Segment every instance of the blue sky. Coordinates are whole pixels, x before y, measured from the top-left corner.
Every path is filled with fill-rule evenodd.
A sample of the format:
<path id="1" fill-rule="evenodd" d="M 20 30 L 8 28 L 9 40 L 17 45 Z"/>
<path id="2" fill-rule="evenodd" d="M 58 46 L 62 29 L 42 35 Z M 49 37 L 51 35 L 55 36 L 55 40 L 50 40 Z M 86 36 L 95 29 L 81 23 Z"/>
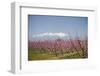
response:
<path id="1" fill-rule="evenodd" d="M 57 34 L 61 33 L 66 34 L 70 34 L 71 37 L 75 37 L 78 36 L 83 37 L 87 36 L 88 22 L 88 18 L 86 17 L 81 17 L 67 16 L 53 16 L 39 15 L 28 15 L 28 26 L 29 36 L 29 40 L 33 39 L 36 35 L 37 36 L 44 34 L 50 34 L 48 35 L 52 36 L 50 35 L 54 33 L 54 35 Z"/>

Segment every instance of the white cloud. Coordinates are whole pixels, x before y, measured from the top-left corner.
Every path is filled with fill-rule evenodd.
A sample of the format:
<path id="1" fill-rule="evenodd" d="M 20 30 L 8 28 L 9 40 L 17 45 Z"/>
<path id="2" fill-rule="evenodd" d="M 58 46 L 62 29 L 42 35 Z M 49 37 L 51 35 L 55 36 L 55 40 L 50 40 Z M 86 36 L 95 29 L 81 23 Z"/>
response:
<path id="1" fill-rule="evenodd" d="M 31 40 L 55 40 L 60 38 L 61 39 L 68 39 L 68 35 L 69 34 L 60 32 L 58 33 L 53 33 L 49 32 L 51 33 L 46 32 L 46 33 L 35 34 L 31 37 L 34 38 Z"/>
<path id="2" fill-rule="evenodd" d="M 60 32 L 58 33 L 50 33 L 46 32 L 48 33 L 44 33 L 33 35 L 33 37 L 58 37 L 63 38 L 61 37 L 66 37 L 68 35 L 65 33 Z"/>

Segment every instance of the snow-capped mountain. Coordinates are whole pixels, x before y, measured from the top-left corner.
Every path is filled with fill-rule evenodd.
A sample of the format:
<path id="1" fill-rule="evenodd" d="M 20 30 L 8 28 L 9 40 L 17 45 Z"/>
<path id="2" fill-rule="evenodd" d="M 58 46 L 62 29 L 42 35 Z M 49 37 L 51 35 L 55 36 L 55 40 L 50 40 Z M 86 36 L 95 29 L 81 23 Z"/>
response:
<path id="1" fill-rule="evenodd" d="M 68 35 L 69 34 L 60 32 L 58 33 L 53 33 L 49 32 L 51 33 L 46 32 L 46 33 L 35 34 L 32 36 L 33 40 L 50 40 L 63 39 L 68 39 Z"/>

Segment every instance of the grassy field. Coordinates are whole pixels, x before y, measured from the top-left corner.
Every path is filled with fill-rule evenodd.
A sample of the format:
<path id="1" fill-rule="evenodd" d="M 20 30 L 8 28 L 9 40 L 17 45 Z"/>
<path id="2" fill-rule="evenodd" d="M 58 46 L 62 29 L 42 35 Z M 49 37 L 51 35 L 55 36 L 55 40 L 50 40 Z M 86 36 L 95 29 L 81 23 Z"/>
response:
<path id="1" fill-rule="evenodd" d="M 87 55 L 83 56 L 83 55 L 82 51 L 76 52 L 77 51 L 73 52 L 65 53 L 63 55 L 58 53 L 57 56 L 53 53 L 49 54 L 51 53 L 45 52 L 46 53 L 38 51 L 34 51 L 30 49 L 29 48 L 28 55 L 28 60 L 31 60 L 29 61 L 34 60 L 51 60 L 64 59 L 74 59 L 87 58 Z M 87 53 L 86 51 L 85 53 Z"/>

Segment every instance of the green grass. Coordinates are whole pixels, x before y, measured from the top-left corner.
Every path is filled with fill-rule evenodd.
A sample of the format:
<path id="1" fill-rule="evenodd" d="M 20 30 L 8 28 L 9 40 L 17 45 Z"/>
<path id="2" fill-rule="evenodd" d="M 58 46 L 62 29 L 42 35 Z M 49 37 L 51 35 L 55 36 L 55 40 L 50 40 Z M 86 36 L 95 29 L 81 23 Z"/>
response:
<path id="1" fill-rule="evenodd" d="M 75 52 L 65 53 L 62 55 L 63 54 L 59 54 L 56 56 L 55 54 L 51 54 L 44 52 L 46 53 L 42 52 L 38 51 L 40 50 L 37 51 L 37 49 L 32 50 L 34 49 L 29 49 L 28 52 L 28 59 L 29 61 L 34 60 L 50 60 L 63 59 L 74 59 L 87 58 L 87 56 L 83 56 L 82 53 L 82 51 L 79 51 L 79 53 Z"/>
<path id="2" fill-rule="evenodd" d="M 49 54 L 43 53 L 38 52 L 30 50 L 28 52 L 28 60 L 45 60 L 50 58 L 54 56 Z"/>

